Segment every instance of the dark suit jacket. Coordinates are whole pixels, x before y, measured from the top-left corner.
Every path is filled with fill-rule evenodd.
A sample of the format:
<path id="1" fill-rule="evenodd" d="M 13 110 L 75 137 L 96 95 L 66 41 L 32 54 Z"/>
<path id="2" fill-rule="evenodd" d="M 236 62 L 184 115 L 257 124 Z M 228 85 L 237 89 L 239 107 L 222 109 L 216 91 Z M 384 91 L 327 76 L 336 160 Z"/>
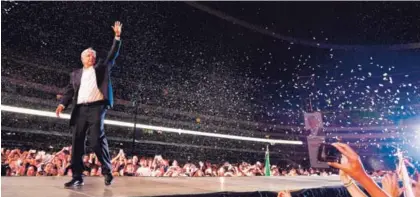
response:
<path id="1" fill-rule="evenodd" d="M 105 60 L 103 61 L 98 61 L 94 67 L 96 75 L 98 89 L 100 90 L 103 95 L 108 107 L 112 109 L 113 103 L 113 94 L 111 82 L 110 77 L 111 70 L 119 53 L 119 50 L 121 45 L 121 41 L 114 39 L 113 44 Z M 78 94 L 81 82 L 82 72 L 83 74 L 83 68 L 71 72 L 70 77 L 70 83 L 66 87 L 62 99 L 60 100 L 60 104 L 64 105 L 66 110 L 70 103 L 71 103 L 73 107 L 72 113 L 70 121 L 70 125 L 73 125 L 74 121 L 73 113 L 77 102 Z"/>

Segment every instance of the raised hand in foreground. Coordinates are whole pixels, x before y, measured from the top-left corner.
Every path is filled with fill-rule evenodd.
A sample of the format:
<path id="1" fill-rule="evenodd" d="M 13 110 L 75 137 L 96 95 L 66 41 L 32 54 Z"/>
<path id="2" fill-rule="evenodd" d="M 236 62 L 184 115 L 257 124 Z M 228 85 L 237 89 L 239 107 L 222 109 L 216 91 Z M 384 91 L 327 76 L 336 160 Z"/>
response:
<path id="1" fill-rule="evenodd" d="M 333 167 L 337 168 L 341 170 L 347 174 L 352 178 L 360 183 L 362 187 L 364 187 L 371 196 L 380 197 L 391 197 L 387 193 L 380 188 L 367 174 L 365 171 L 359 156 L 349 145 L 341 143 L 335 143 L 331 144 L 336 148 L 347 158 L 348 162 L 346 163 L 329 162 L 328 164 Z"/>
<path id="2" fill-rule="evenodd" d="M 386 193 L 387 193 L 392 197 L 398 197 L 402 194 L 403 190 L 403 189 L 399 187 L 397 174 L 395 173 L 391 174 L 387 174 L 381 179 L 383 191 L 384 189 Z"/>
<path id="3" fill-rule="evenodd" d="M 353 179 L 342 170 L 340 170 L 339 173 L 340 179 L 344 185 L 344 186 L 351 195 L 353 197 L 367 197 L 367 195 L 354 183 Z M 346 165 L 348 164 L 348 160 L 346 156 L 343 155 L 340 162 L 342 165 Z"/>
<path id="4" fill-rule="evenodd" d="M 329 162 L 328 164 L 333 167 L 337 168 L 341 170 L 347 174 L 355 180 L 358 181 L 368 176 L 363 166 L 359 156 L 349 145 L 341 143 L 333 143 L 335 144 L 331 144 L 340 151 L 345 159 L 341 161 L 346 161 L 341 163 L 333 162 Z"/>
<path id="5" fill-rule="evenodd" d="M 415 182 L 413 179 L 413 190 L 414 196 L 419 197 L 420 195 L 420 173 L 417 172 L 416 175 L 417 175 L 417 179 Z"/>

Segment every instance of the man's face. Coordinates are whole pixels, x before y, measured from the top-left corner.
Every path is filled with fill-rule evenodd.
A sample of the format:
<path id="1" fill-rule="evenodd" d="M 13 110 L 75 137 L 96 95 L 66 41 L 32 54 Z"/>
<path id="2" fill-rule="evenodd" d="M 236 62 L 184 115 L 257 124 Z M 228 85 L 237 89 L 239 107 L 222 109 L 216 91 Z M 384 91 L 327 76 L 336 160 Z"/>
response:
<path id="1" fill-rule="evenodd" d="M 93 66 L 95 64 L 96 60 L 95 53 L 91 50 L 87 50 L 89 51 L 84 52 L 82 55 L 81 59 L 84 66 Z"/>

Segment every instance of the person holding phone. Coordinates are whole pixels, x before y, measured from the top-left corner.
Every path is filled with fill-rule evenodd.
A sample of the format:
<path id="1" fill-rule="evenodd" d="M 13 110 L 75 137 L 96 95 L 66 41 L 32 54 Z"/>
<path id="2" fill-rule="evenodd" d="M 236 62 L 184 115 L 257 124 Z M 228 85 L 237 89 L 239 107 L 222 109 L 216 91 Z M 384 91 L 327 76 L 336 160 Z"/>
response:
<path id="1" fill-rule="evenodd" d="M 366 172 L 359 156 L 349 145 L 342 143 L 334 143 L 330 145 L 335 147 L 342 155 L 346 157 L 347 161 L 346 163 L 332 162 L 328 162 L 328 165 L 339 169 L 343 172 L 349 176 L 354 180 L 360 183 L 361 187 L 362 185 L 370 195 L 376 197 L 391 197 L 387 193 L 378 186 L 374 180 L 372 180 Z M 355 183 L 351 180 L 347 183 L 347 187 L 352 185 Z"/>

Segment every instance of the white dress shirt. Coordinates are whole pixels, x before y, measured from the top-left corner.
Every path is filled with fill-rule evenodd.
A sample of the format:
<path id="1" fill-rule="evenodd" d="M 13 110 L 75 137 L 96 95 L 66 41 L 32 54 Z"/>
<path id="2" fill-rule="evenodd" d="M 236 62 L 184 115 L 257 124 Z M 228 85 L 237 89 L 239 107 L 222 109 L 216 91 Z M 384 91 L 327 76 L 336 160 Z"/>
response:
<path id="1" fill-rule="evenodd" d="M 95 70 L 92 65 L 88 68 L 83 68 L 83 74 L 82 72 L 81 82 L 78 94 L 77 103 L 77 104 L 90 103 L 97 101 L 100 101 L 104 99 L 103 95 L 98 88 Z"/>

